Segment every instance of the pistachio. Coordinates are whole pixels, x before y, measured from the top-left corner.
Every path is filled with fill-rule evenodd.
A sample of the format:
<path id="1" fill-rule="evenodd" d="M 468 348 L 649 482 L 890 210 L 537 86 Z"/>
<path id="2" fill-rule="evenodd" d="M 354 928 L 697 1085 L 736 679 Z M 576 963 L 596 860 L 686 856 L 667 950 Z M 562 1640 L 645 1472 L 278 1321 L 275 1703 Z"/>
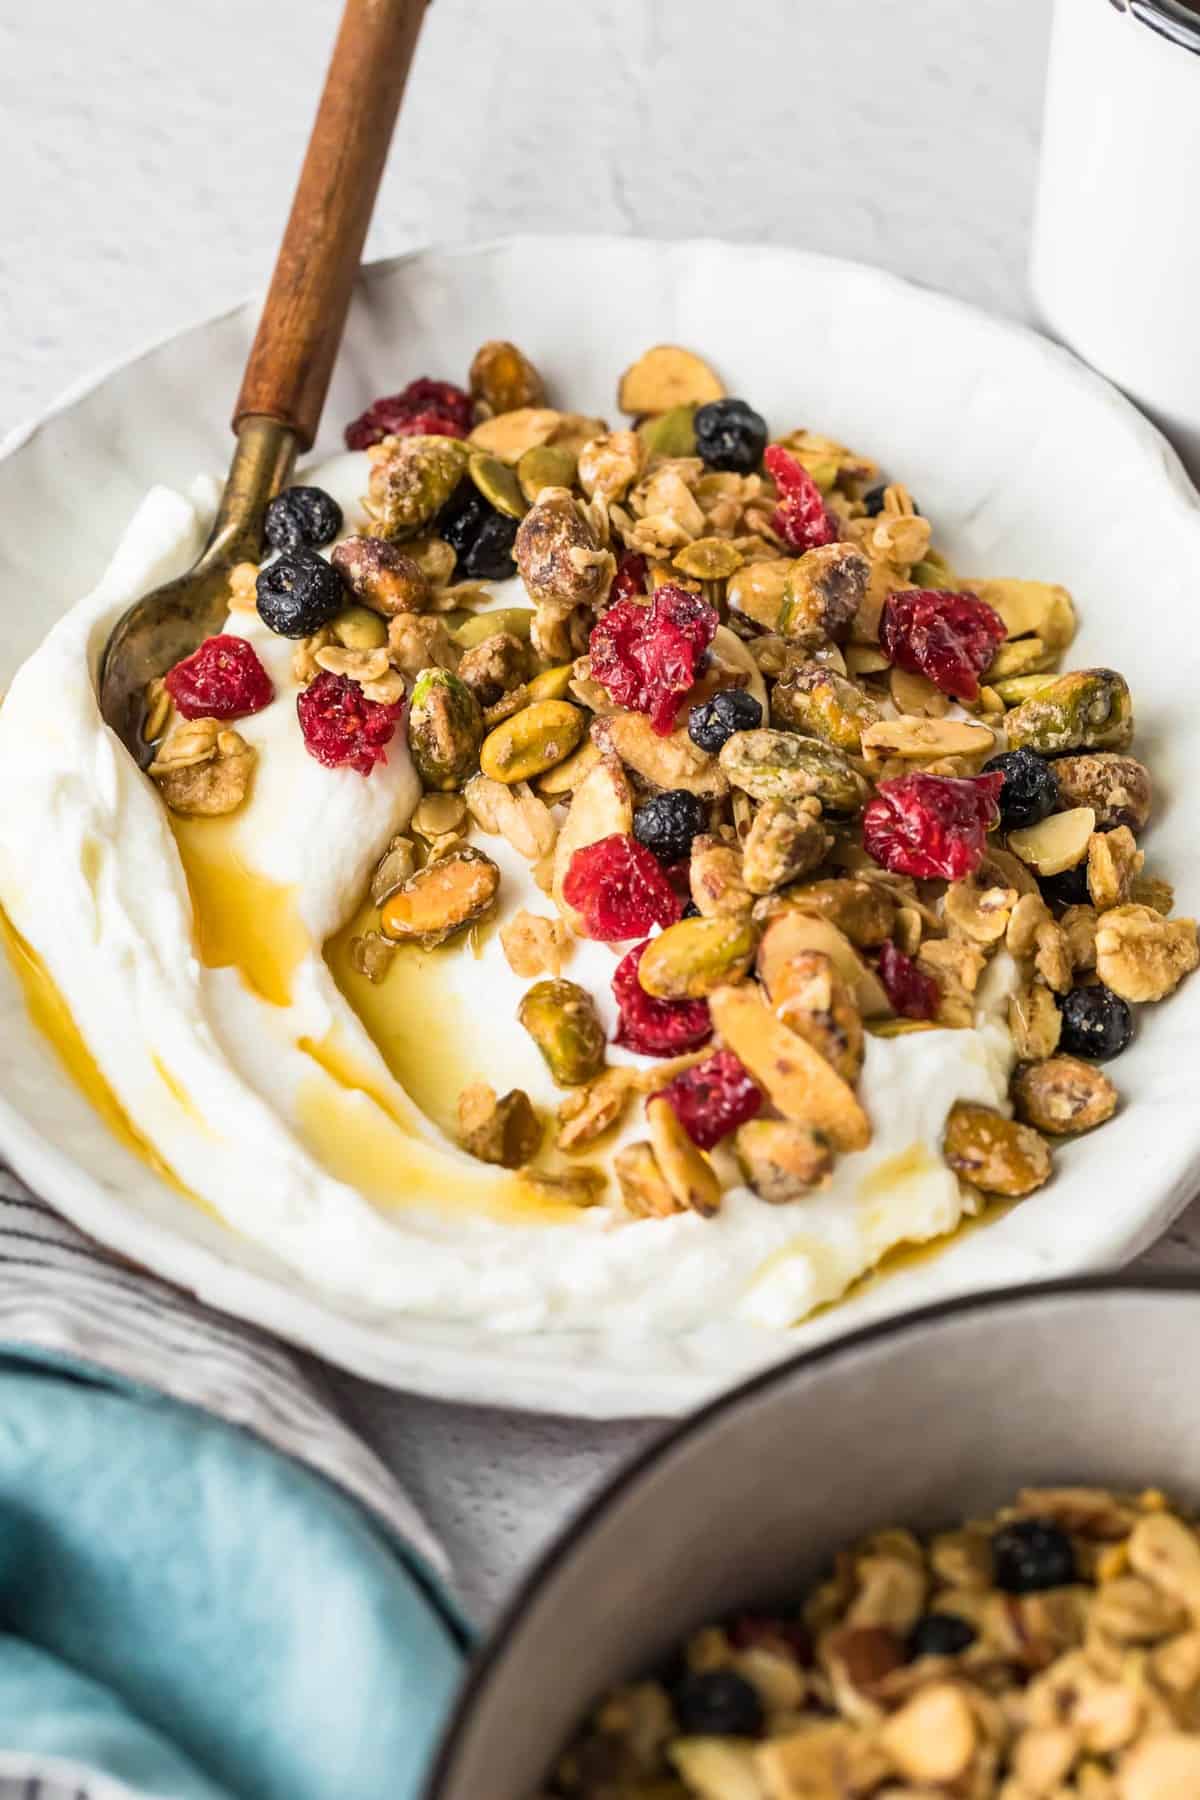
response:
<path id="1" fill-rule="evenodd" d="M 879 708 L 856 683 L 815 662 L 805 662 L 782 676 L 775 685 L 771 699 L 771 716 L 773 724 L 794 729 L 822 740 L 850 755 L 861 755 L 863 729 L 877 724 L 883 718 Z"/>
<path id="2" fill-rule="evenodd" d="M 1200 961 L 1195 919 L 1167 919 L 1146 905 L 1130 904 L 1113 908 L 1100 916 L 1096 934 L 1096 971 L 1101 981 L 1120 997 L 1134 1004 L 1164 999 Z"/>
<path id="3" fill-rule="evenodd" d="M 577 473 L 577 461 L 573 452 L 560 445 L 540 444 L 527 449 L 516 464 L 517 476 L 524 499 L 532 505 L 546 488 L 569 488 L 574 485 Z"/>
<path id="4" fill-rule="evenodd" d="M 640 1140 L 622 1148 L 615 1158 L 613 1167 L 623 1202 L 627 1210 L 636 1217 L 666 1217 L 683 1210 L 662 1171 L 649 1140 Z"/>
<path id="5" fill-rule="evenodd" d="M 461 846 L 414 873 L 387 899 L 381 911 L 381 927 L 386 936 L 397 941 L 416 941 L 429 950 L 483 916 L 490 909 L 499 887 L 500 871 L 491 859 L 473 847 Z"/>
<path id="6" fill-rule="evenodd" d="M 735 1136 L 735 1152 L 743 1176 L 760 1198 L 771 1204 L 784 1204 L 802 1198 L 805 1194 L 828 1185 L 833 1172 L 833 1154 L 827 1142 L 809 1126 L 788 1120 L 755 1119 L 741 1126 Z"/>
<path id="7" fill-rule="evenodd" d="M 1011 711 L 1004 722 L 1009 748 L 1026 747 L 1047 755 L 1056 755 L 1075 750 L 1126 750 L 1133 736 L 1133 710 L 1129 689 L 1123 677 L 1110 669 L 1092 668 L 1064 674 Z"/>
<path id="8" fill-rule="evenodd" d="M 819 950 L 796 951 L 789 960 L 785 976 L 776 985 L 787 990 L 780 1000 L 773 997 L 776 1013 L 788 1027 L 810 1044 L 851 1087 L 856 1083 L 862 1067 L 864 1048 L 862 1019 L 850 991 L 831 958 Z"/>
<path id="9" fill-rule="evenodd" d="M 523 1090 L 514 1089 L 499 1099 L 489 1085 L 481 1083 L 469 1087 L 460 1094 L 457 1107 L 459 1141 L 468 1154 L 482 1161 L 514 1170 L 529 1162 L 539 1147 L 542 1131 L 531 1102 Z"/>
<path id="10" fill-rule="evenodd" d="M 1031 636 L 1041 639 L 1047 649 L 1057 652 L 1066 648 L 1075 636 L 1076 620 L 1071 596 L 1065 588 L 1053 584 L 1013 579 L 970 580 L 965 586 L 999 614 L 1005 625 L 1009 640 Z"/>
<path id="11" fill-rule="evenodd" d="M 798 960 L 813 951 L 826 956 L 847 988 L 861 1017 L 872 1019 L 888 1014 L 892 1007 L 875 972 L 861 959 L 848 938 L 827 918 L 788 909 L 772 919 L 765 930 L 757 953 L 757 971 L 775 1008 L 785 1007 L 794 990 L 793 970 Z M 802 977 L 804 963 L 798 964 Z"/>
<path id="12" fill-rule="evenodd" d="M 675 345 L 658 345 L 645 352 L 621 377 L 618 390 L 618 403 L 622 411 L 635 415 L 664 413 L 674 406 L 687 405 L 699 406 L 724 397 L 725 389 L 709 365 L 692 352 Z"/>
<path id="13" fill-rule="evenodd" d="M 647 417 L 638 425 L 636 433 L 643 455 L 647 462 L 653 457 L 658 458 L 676 459 L 694 456 L 696 445 L 694 425 L 696 406 L 690 404 L 672 407 L 663 413 Z"/>
<path id="14" fill-rule="evenodd" d="M 895 901 L 883 885 L 857 878 L 839 877 L 792 887 L 768 905 L 785 905 L 829 920 L 858 948 L 877 948 L 891 935 L 895 917 Z"/>
<path id="15" fill-rule="evenodd" d="M 371 466 L 364 506 L 375 527 L 373 535 L 386 539 L 401 539 L 413 536 L 443 507 L 465 472 L 470 452 L 461 440 L 437 436 L 387 437 L 368 451 Z"/>
<path id="16" fill-rule="evenodd" d="M 446 669 L 424 669 L 418 676 L 411 696 L 408 728 L 409 746 L 413 761 L 426 787 L 447 790 L 457 787 L 477 767 L 484 726 L 479 706 L 471 689 Z"/>
<path id="17" fill-rule="evenodd" d="M 779 799 L 766 801 L 757 809 L 743 843 L 743 880 L 751 894 L 764 895 L 811 872 L 825 857 L 833 840 L 822 823 L 820 802 L 809 796 L 799 800 Z"/>
<path id="18" fill-rule="evenodd" d="M 1051 1153 L 1044 1139 L 1029 1126 L 1016 1122 L 989 1108 L 960 1100 L 953 1106 L 948 1117 L 943 1140 L 943 1154 L 950 1169 L 986 1193 L 1021 1198 L 1043 1185 L 1051 1173 Z"/>
<path id="19" fill-rule="evenodd" d="M 983 757 L 990 753 L 995 743 L 995 735 L 987 725 L 958 719 L 909 716 L 883 720 L 868 726 L 861 734 L 861 752 L 870 762 L 890 758 L 926 762 L 949 756 Z"/>
<path id="20" fill-rule="evenodd" d="M 664 736 L 658 735 L 646 717 L 640 713 L 619 712 L 594 719 L 591 729 L 592 741 L 603 751 L 618 759 L 646 782 L 664 789 L 683 789 L 702 796 L 722 796 L 728 793 L 729 783 L 718 761 L 693 743 L 683 726 Z"/>
<path id="21" fill-rule="evenodd" d="M 1053 765 L 1063 801 L 1071 805 L 1092 807 L 1098 829 L 1125 826 L 1136 834 L 1144 828 L 1149 819 L 1152 803 L 1152 786 L 1149 771 L 1133 757 L 1101 752 L 1093 754 L 1058 758 Z"/>
<path id="22" fill-rule="evenodd" d="M 559 488 L 544 490 L 521 522 L 512 551 L 527 591 L 535 601 L 569 604 L 598 603 L 607 590 L 614 566 L 612 554 L 602 548 L 594 530 L 581 513 L 569 489 Z"/>
<path id="23" fill-rule="evenodd" d="M 870 564 L 857 547 L 840 541 L 809 550 L 789 564 L 777 629 L 786 639 L 803 644 L 818 644 L 824 640 L 842 641 L 848 634 L 867 590 Z"/>
<path id="24" fill-rule="evenodd" d="M 708 537 L 695 540 L 678 551 L 674 559 L 674 567 L 682 573 L 705 581 L 726 579 L 741 566 L 742 558 L 740 552 L 728 540 L 715 537 Z"/>
<path id="25" fill-rule="evenodd" d="M 746 563 L 730 577 L 727 593 L 728 604 L 732 612 L 741 614 L 772 633 L 778 630 L 790 562 L 783 559 Z"/>
<path id="26" fill-rule="evenodd" d="M 598 1075 L 605 1061 L 606 1037 L 589 992 L 577 984 L 562 977 L 541 980 L 524 993 L 516 1017 L 533 1039 L 557 1085 L 579 1086 Z"/>
<path id="27" fill-rule="evenodd" d="M 388 627 L 384 618 L 377 612 L 365 606 L 356 604 L 346 608 L 332 620 L 329 629 L 335 642 L 347 650 L 361 654 L 368 654 L 385 649 L 388 639 Z M 387 659 L 385 654 L 380 674 L 387 668 Z"/>
<path id="28" fill-rule="evenodd" d="M 530 449 L 549 444 L 560 424 L 563 415 L 553 409 L 542 406 L 525 406 L 505 411 L 477 425 L 472 432 L 469 442 L 472 449 L 480 449 L 496 456 L 506 463 L 517 464 Z"/>
<path id="29" fill-rule="evenodd" d="M 1087 857 L 1089 842 L 1095 829 L 1095 815 L 1090 807 L 1079 807 L 1050 815 L 1035 825 L 1009 833 L 1007 843 L 1012 852 L 1043 877 L 1062 873 L 1076 866 Z"/>
<path id="30" fill-rule="evenodd" d="M 543 406 L 545 401 L 545 389 L 541 376 L 533 364 L 515 344 L 505 340 L 489 340 L 479 347 L 470 364 L 469 385 L 471 395 L 493 414 L 503 414 L 522 408 Z"/>
<path id="31" fill-rule="evenodd" d="M 1067 1055 L 1055 1055 L 1017 1068 L 1012 1087 L 1013 1101 L 1020 1119 L 1043 1132 L 1055 1136 L 1087 1131 L 1109 1119 L 1116 1110 L 1118 1094 L 1110 1079 L 1095 1065 Z"/>
<path id="32" fill-rule="evenodd" d="M 649 942 L 638 968 L 638 980 L 646 992 L 657 998 L 676 1000 L 701 998 L 713 992 L 717 987 L 740 980 L 753 963 L 759 932 L 747 913 L 739 916 L 689 918 L 669 926 Z"/>
<path id="33" fill-rule="evenodd" d="M 455 643 L 465 650 L 473 649 L 490 638 L 501 634 L 515 637 L 526 643 L 529 639 L 533 615 L 533 609 L 522 607 L 503 607 L 475 614 L 456 626 L 452 635 Z"/>
<path id="34" fill-rule="evenodd" d="M 480 766 L 485 775 L 505 783 L 531 780 L 563 760 L 578 747 L 587 730 L 587 715 L 579 708 L 563 700 L 541 700 L 529 705 L 498 726 L 484 739 L 480 753 Z"/>
<path id="35" fill-rule="evenodd" d="M 551 799 L 558 799 L 574 791 L 586 776 L 602 759 L 602 754 L 598 746 L 589 740 L 563 762 L 546 771 L 536 782 L 539 793 Z"/>
<path id="36" fill-rule="evenodd" d="M 403 836 L 396 836 L 392 841 L 373 874 L 370 891 L 372 903 L 380 908 L 388 898 L 409 879 L 415 869 L 415 849 L 411 841 Z"/>
<path id="37" fill-rule="evenodd" d="M 715 837 L 703 834 L 693 840 L 689 868 L 689 881 L 691 897 L 701 916 L 713 918 L 742 916 L 750 912 L 752 900 L 742 875 L 742 854 L 740 849 Z"/>
<path id="38" fill-rule="evenodd" d="M 491 454 L 477 451 L 469 460 L 468 473 L 473 484 L 486 501 L 498 512 L 513 519 L 523 519 L 528 506 L 517 475 L 510 466 Z"/>
<path id="39" fill-rule="evenodd" d="M 771 1013 L 754 983 L 720 989 L 709 998 L 715 1029 L 768 1094 L 775 1107 L 785 1118 L 806 1124 L 823 1135 L 833 1148 L 843 1150 L 865 1149 L 871 1138 L 870 1121 L 850 1087 L 812 1046 Z"/>
<path id="40" fill-rule="evenodd" d="M 642 443 L 635 432 L 624 430 L 609 433 L 585 443 L 578 455 L 578 481 L 589 500 L 598 496 L 607 501 L 620 500 L 637 479 L 641 471 L 644 452 Z"/>
<path id="41" fill-rule="evenodd" d="M 712 1166 L 688 1136 L 669 1101 L 663 1096 L 654 1096 L 647 1101 L 645 1111 L 651 1147 L 662 1176 L 680 1207 L 707 1217 L 713 1216 L 719 1208 L 721 1191 L 719 1182 Z"/>
<path id="42" fill-rule="evenodd" d="M 419 613 L 427 608 L 429 601 L 429 581 L 411 554 L 383 538 L 351 537 L 333 547 L 330 560 L 357 601 L 377 613 L 389 616 L 403 612 Z"/>
<path id="43" fill-rule="evenodd" d="M 842 752 L 823 741 L 773 729 L 764 728 L 733 733 L 719 753 L 719 765 L 730 782 L 757 800 L 797 798 L 813 794 L 829 812 L 847 814 L 855 812 L 865 797 L 865 784 Z"/>

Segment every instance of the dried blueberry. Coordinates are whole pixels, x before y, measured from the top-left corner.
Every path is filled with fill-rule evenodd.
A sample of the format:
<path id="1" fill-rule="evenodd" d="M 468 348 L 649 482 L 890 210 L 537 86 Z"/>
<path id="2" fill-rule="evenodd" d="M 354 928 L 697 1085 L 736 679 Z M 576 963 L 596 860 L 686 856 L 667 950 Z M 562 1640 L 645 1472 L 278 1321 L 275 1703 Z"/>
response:
<path id="1" fill-rule="evenodd" d="M 1059 1002 L 1062 1023 L 1059 1048 L 1065 1053 L 1091 1061 L 1105 1061 L 1121 1053 L 1133 1039 L 1134 1027 L 1132 1011 L 1125 1001 L 1101 983 L 1073 988 Z"/>
<path id="2" fill-rule="evenodd" d="M 878 517 L 884 510 L 886 487 L 887 483 L 883 483 L 870 490 L 862 497 L 867 517 Z M 920 516 L 919 511 L 914 502 L 914 511 Z"/>
<path id="3" fill-rule="evenodd" d="M 434 522 L 434 532 L 451 545 L 456 554 L 455 576 L 459 579 L 501 581 L 515 577 L 517 570 L 512 551 L 520 522 L 501 513 L 486 500 L 471 480 L 462 481 Z"/>
<path id="4" fill-rule="evenodd" d="M 1073 867 L 1056 875 L 1041 878 L 1039 885 L 1043 896 L 1049 903 L 1063 908 L 1074 905 L 1083 905 L 1091 902 L 1087 876 L 1088 863 L 1086 857 Z"/>
<path id="5" fill-rule="evenodd" d="M 763 1708 L 756 1689 L 744 1678 L 730 1670 L 717 1669 L 686 1675 L 674 1691 L 674 1707 L 681 1731 L 686 1735 L 707 1736 L 731 1735 L 753 1737 L 761 1731 L 763 1723 Z"/>
<path id="6" fill-rule="evenodd" d="M 1001 823 L 1005 830 L 1015 830 L 1034 825 L 1054 811 L 1060 804 L 1059 784 L 1050 763 L 1031 749 L 1020 748 L 994 756 L 984 764 L 984 772 L 1000 772 L 1005 780 L 999 796 Z"/>
<path id="7" fill-rule="evenodd" d="M 709 700 L 691 710 L 688 725 L 689 736 L 698 747 L 716 755 L 735 732 L 754 729 L 762 723 L 762 709 L 758 700 L 745 689 L 721 689 Z"/>
<path id="8" fill-rule="evenodd" d="M 683 789 L 665 791 L 655 795 L 635 812 L 633 826 L 635 837 L 664 863 L 677 863 L 689 857 L 693 839 L 706 827 L 706 810 L 700 797 Z"/>
<path id="9" fill-rule="evenodd" d="M 331 495 L 318 487 L 298 485 L 285 489 L 268 504 L 264 518 L 264 533 L 267 541 L 275 550 L 317 549 L 333 541 L 342 527 L 343 517 L 341 508 Z"/>
<path id="10" fill-rule="evenodd" d="M 712 402 L 699 408 L 693 418 L 697 452 L 708 468 L 747 474 L 757 469 L 767 442 L 767 427 L 763 418 L 743 400 L 731 398 Z"/>
<path id="11" fill-rule="evenodd" d="M 976 1630 L 966 1619 L 951 1613 L 932 1612 L 919 1619 L 909 1635 L 907 1646 L 910 1658 L 915 1659 L 924 1656 L 952 1656 L 960 1654 L 975 1640 Z"/>
<path id="12" fill-rule="evenodd" d="M 282 553 L 259 572 L 256 583 L 258 613 L 272 631 L 289 638 L 300 639 L 315 633 L 348 604 L 349 594 L 337 569 L 313 550 L 301 549 Z"/>
<path id="13" fill-rule="evenodd" d="M 995 1584 L 1006 1593 L 1023 1594 L 1072 1584 L 1076 1579 L 1075 1554 L 1069 1537 L 1054 1523 L 1034 1518 L 1014 1520 L 999 1527 L 993 1535 L 991 1543 Z"/>

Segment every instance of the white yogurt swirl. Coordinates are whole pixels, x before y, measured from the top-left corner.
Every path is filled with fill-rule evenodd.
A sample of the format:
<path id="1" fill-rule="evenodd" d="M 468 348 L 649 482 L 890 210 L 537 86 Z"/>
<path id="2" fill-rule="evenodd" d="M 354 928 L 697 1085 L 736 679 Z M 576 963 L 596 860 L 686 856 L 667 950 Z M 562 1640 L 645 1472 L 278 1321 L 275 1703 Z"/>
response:
<path id="1" fill-rule="evenodd" d="M 156 488 L 138 511 L 101 585 L 65 616 L 19 672 L 0 712 L 0 758 L 7 799 L 0 821 L 0 903 L 47 970 L 126 1115 L 193 1195 L 337 1302 L 495 1328 L 699 1334 L 723 1320 L 781 1329 L 838 1295 L 896 1244 L 948 1233 L 963 1215 L 963 1195 L 937 1151 L 948 1109 L 960 1097 L 1003 1108 L 1013 1051 L 995 1004 L 975 1029 L 869 1039 L 860 1090 L 874 1127 L 869 1149 L 839 1159 L 831 1187 L 793 1206 L 768 1206 L 742 1187 L 727 1193 L 719 1216 L 627 1222 L 612 1208 L 542 1213 L 523 1201 L 516 1180 L 465 1157 L 416 1106 L 334 979 L 321 948 L 357 911 L 374 862 L 408 820 L 420 791 L 401 733 L 371 777 L 322 767 L 305 752 L 296 721 L 290 643 L 272 636 L 252 614 L 233 613 L 227 627 L 252 641 L 278 690 L 273 705 L 236 726 L 260 752 L 250 799 L 230 820 L 182 827 L 199 913 L 160 797 L 102 722 L 95 697 L 95 664 L 111 625 L 130 601 L 194 555 L 210 503 Z M 477 958 L 465 946 L 415 965 L 384 1028 L 432 1112 L 445 1121 L 454 1100 L 436 1081 L 448 1045 L 465 1046 L 474 1078 L 525 1088 L 547 1110 L 560 1098 L 514 1014 L 523 989 L 492 932 Z M 485 841 L 503 870 L 500 916 L 551 909 L 524 862 L 497 838 Z M 592 991 L 611 1031 L 613 950 L 581 942 L 564 972 Z M 353 523 L 366 458 L 344 455 L 306 477 L 336 494 Z"/>

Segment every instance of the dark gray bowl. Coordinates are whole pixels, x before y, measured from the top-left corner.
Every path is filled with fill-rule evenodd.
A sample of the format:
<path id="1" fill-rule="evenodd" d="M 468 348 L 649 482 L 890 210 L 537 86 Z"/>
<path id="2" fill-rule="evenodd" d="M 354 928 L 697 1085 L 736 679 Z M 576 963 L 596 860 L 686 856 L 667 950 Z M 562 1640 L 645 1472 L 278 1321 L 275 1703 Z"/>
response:
<path id="1" fill-rule="evenodd" d="M 527 1800 L 592 1699 L 613 1682 L 644 1671 L 695 1627 L 738 1608 L 797 1594 L 840 1545 L 882 1524 L 940 1527 L 1004 1501 L 1021 1485 L 1060 1482 L 1163 1487 L 1195 1503 L 1200 1497 L 1200 1408 L 1195 1395 L 1200 1352 L 1200 1281 L 1111 1278 L 1020 1289 L 934 1308 L 795 1358 L 727 1394 L 658 1441 L 583 1511 L 536 1566 L 475 1661 L 429 1777 L 425 1800 Z"/>

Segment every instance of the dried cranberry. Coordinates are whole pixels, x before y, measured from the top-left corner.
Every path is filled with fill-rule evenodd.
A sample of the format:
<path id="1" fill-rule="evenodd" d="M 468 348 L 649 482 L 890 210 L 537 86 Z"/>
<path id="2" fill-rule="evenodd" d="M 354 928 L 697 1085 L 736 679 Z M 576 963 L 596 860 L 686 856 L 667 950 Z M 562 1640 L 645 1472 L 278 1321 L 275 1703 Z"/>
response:
<path id="1" fill-rule="evenodd" d="M 763 1105 L 763 1095 L 738 1058 L 730 1050 L 720 1050 L 704 1062 L 678 1074 L 655 1097 L 666 1098 L 686 1132 L 701 1149 L 708 1150 L 758 1113 Z"/>
<path id="2" fill-rule="evenodd" d="M 763 455 L 764 466 L 775 482 L 779 503 L 772 519 L 773 528 L 791 548 L 801 552 L 834 542 L 838 536 L 837 524 L 828 511 L 817 483 L 800 462 L 780 445 L 770 445 Z"/>
<path id="3" fill-rule="evenodd" d="M 420 377 L 397 394 L 379 398 L 345 429 L 345 442 L 350 450 L 361 450 L 379 442 L 386 436 L 435 435 L 465 438 L 472 427 L 472 401 L 468 394 L 453 384 Z"/>
<path id="4" fill-rule="evenodd" d="M 179 712 L 187 719 L 206 717 L 233 719 L 256 713 L 268 705 L 274 697 L 273 685 L 253 646 L 244 638 L 229 634 L 222 634 L 207 638 L 193 654 L 175 665 L 165 677 L 165 687 Z"/>
<path id="5" fill-rule="evenodd" d="M 940 989 L 935 979 L 919 969 L 915 961 L 889 939 L 884 942 L 879 950 L 878 971 L 880 979 L 895 1012 L 904 1018 L 927 1020 L 936 1017 L 940 999 Z"/>
<path id="6" fill-rule="evenodd" d="M 678 921 L 684 904 L 671 885 L 655 855 L 632 837 L 615 833 L 574 852 L 563 883 L 563 898 L 582 915 L 585 936 L 604 941 L 618 941 L 645 935 L 654 924 L 665 926 Z"/>
<path id="7" fill-rule="evenodd" d="M 651 996 L 641 987 L 637 971 L 649 939 L 630 949 L 618 964 L 611 987 L 620 1012 L 615 1042 L 642 1055 L 672 1056 L 699 1049 L 711 1038 L 713 1028 L 708 1004 L 704 1000 L 670 1001 Z"/>
<path id="8" fill-rule="evenodd" d="M 943 692 L 959 700 L 973 702 L 979 698 L 979 675 L 986 669 L 1007 632 L 1003 621 L 994 609 L 972 594 L 923 589 L 889 593 L 880 620 L 880 644 L 885 655 L 899 668 L 924 675 Z"/>
<path id="9" fill-rule="evenodd" d="M 310 754 L 326 767 L 350 766 L 363 776 L 369 776 L 375 764 L 387 761 L 385 747 L 391 739 L 404 710 L 403 700 L 385 705 L 366 699 L 359 684 L 345 676 L 322 672 L 297 696 L 297 711 L 305 745 Z"/>
<path id="10" fill-rule="evenodd" d="M 881 782 L 863 812 L 863 844 L 871 856 L 889 871 L 924 878 L 966 879 L 981 862 L 988 830 L 999 818 L 998 796 L 1004 780 L 999 772 L 965 779 L 916 773 Z"/>
<path id="11" fill-rule="evenodd" d="M 674 727 L 680 703 L 697 678 L 718 623 L 717 612 L 707 602 L 676 587 L 668 585 L 658 588 L 649 607 L 624 599 L 610 609 L 591 631 L 589 646 L 592 677 L 603 685 L 616 703 L 647 715 L 656 733 L 666 736 Z"/>
<path id="12" fill-rule="evenodd" d="M 609 604 L 613 605 L 645 595 L 648 570 L 647 559 L 639 553 L 627 551 L 621 555 L 609 594 Z"/>
<path id="13" fill-rule="evenodd" d="M 811 1665 L 813 1658 L 813 1647 L 810 1635 L 801 1621 L 768 1615 L 744 1614 L 735 1618 L 726 1629 L 729 1639 L 736 1649 L 767 1649 L 778 1655 L 791 1658 L 803 1666 Z"/>

